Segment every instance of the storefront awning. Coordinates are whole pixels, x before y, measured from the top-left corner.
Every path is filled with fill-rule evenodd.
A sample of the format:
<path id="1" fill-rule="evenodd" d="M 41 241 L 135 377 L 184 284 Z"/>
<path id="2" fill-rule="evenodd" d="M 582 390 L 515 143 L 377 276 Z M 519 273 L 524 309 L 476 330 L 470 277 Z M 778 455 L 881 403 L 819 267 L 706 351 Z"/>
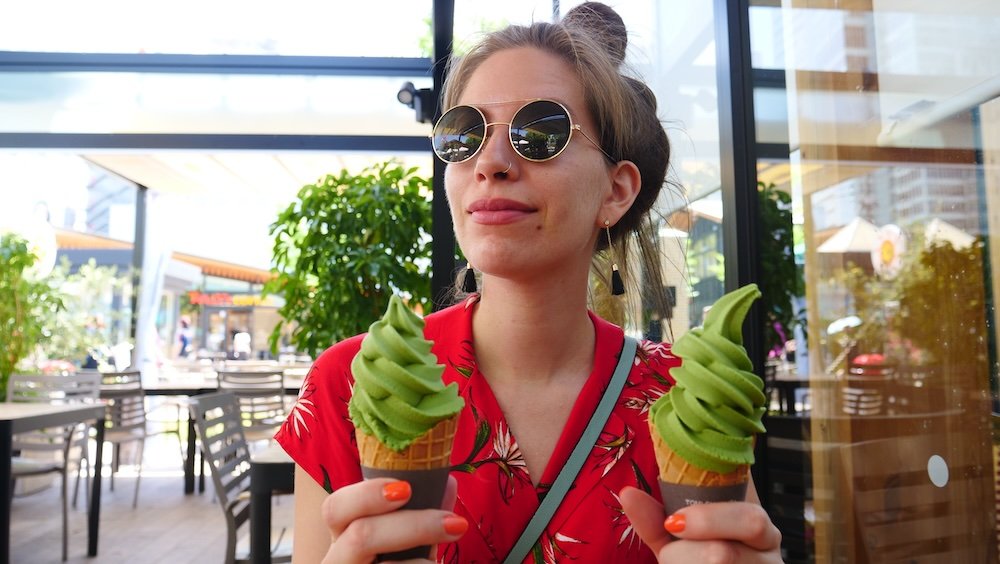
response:
<path id="1" fill-rule="evenodd" d="M 171 258 L 199 267 L 203 274 L 258 284 L 263 284 L 273 277 L 272 273 L 266 270 L 183 253 L 174 252 Z M 93 249 L 97 250 L 130 249 L 134 246 L 130 242 L 63 229 L 56 229 L 56 235 L 57 247 L 62 250 L 76 250 Z"/>
<path id="2" fill-rule="evenodd" d="M 174 252 L 172 258 L 200 267 L 205 275 L 215 276 L 225 278 L 250 282 L 256 284 L 262 284 L 274 277 L 270 271 L 192 255 Z"/>

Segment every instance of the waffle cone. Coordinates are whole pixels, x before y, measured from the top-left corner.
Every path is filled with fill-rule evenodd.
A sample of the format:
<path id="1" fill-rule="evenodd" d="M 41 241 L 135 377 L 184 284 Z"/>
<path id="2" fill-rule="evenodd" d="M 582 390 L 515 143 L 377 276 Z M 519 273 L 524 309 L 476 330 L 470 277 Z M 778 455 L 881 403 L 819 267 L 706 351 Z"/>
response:
<path id="1" fill-rule="evenodd" d="M 412 444 L 402 451 L 396 451 L 382 444 L 375 436 L 367 434 L 356 428 L 356 438 L 362 466 L 390 470 L 424 470 L 449 467 L 453 440 L 457 426 L 458 415 L 440 422 L 424 435 L 415 440 Z"/>
<path id="2" fill-rule="evenodd" d="M 706 487 L 711 486 L 730 486 L 748 482 L 750 474 L 750 465 L 741 465 L 733 472 L 722 474 L 697 467 L 688 462 L 667 445 L 650 421 L 650 432 L 659 469 L 659 480 L 664 483 Z"/>

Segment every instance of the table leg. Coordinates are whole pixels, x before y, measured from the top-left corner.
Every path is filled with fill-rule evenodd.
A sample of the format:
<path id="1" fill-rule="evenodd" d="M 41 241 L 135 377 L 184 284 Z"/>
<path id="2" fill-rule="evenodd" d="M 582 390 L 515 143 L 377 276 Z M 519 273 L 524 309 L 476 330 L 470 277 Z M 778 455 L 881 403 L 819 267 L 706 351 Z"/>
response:
<path id="1" fill-rule="evenodd" d="M 0 425 L 0 486 L 5 494 L 2 500 L 3 507 L 0 511 L 0 563 L 7 564 L 10 560 L 10 515 L 12 495 L 11 481 L 12 445 L 12 421 L 2 421 Z"/>
<path id="2" fill-rule="evenodd" d="M 103 458 L 103 448 L 105 433 L 105 418 L 100 418 L 95 422 L 96 440 L 94 471 L 92 478 L 92 490 L 88 518 L 88 556 L 92 557 L 97 556 L 101 497 L 101 489 Z"/>
<path id="3" fill-rule="evenodd" d="M 271 490 L 263 491 L 251 491 L 250 508 L 250 559 L 253 564 L 270 564 L 271 560 L 270 553 L 271 506 L 272 494 Z"/>
<path id="4" fill-rule="evenodd" d="M 184 494 L 192 494 L 194 491 L 194 472 L 196 444 L 195 433 L 195 422 L 188 413 L 187 445 L 186 458 L 184 462 Z"/>
<path id="5" fill-rule="evenodd" d="M 772 384 L 777 392 L 778 396 L 779 411 L 784 414 L 795 414 L 796 410 L 795 403 L 795 391 L 796 385 L 792 382 L 778 380 Z"/>

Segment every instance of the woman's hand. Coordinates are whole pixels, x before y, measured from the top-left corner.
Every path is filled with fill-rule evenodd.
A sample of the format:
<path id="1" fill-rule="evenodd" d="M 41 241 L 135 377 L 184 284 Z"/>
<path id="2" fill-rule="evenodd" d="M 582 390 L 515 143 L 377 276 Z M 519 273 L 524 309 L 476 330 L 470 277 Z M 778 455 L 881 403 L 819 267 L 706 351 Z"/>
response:
<path id="1" fill-rule="evenodd" d="M 757 504 L 745 502 L 714 503 L 689 506 L 678 511 L 664 520 L 663 506 L 649 495 L 635 488 L 627 487 L 620 494 L 622 506 L 637 534 L 653 551 L 661 563 L 703 562 L 708 563 L 782 563 L 780 552 L 781 535 L 764 510 Z"/>
<path id="2" fill-rule="evenodd" d="M 457 482 L 450 476 L 443 505 L 448 510 L 397 510 L 410 499 L 411 491 L 407 482 L 385 478 L 367 480 L 338 489 L 322 502 L 322 515 L 331 535 L 331 544 L 324 558 L 323 563 L 371 563 L 377 554 L 388 553 L 425 545 L 432 545 L 432 559 L 438 544 L 456 541 L 468 529 L 468 523 L 464 518 L 451 512 L 456 498 Z"/>

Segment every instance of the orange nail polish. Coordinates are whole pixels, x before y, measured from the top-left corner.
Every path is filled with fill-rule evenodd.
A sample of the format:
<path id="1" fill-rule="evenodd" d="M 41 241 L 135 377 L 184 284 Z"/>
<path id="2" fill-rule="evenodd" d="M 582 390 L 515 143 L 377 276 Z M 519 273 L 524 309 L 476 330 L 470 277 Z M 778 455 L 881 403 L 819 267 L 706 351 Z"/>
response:
<path id="1" fill-rule="evenodd" d="M 443 518 L 443 526 L 446 532 L 450 535 L 463 535 L 467 530 L 469 525 L 466 519 L 457 515 L 450 515 Z"/>
<path id="2" fill-rule="evenodd" d="M 411 488 L 409 483 L 405 481 L 397 481 L 388 484 L 383 487 L 383 495 L 386 500 L 391 502 L 408 500 L 411 495 Z"/>
<path id="3" fill-rule="evenodd" d="M 669 532 L 673 534 L 682 533 L 685 529 L 686 523 L 685 516 L 680 514 L 672 514 L 664 521 L 664 528 Z"/>

